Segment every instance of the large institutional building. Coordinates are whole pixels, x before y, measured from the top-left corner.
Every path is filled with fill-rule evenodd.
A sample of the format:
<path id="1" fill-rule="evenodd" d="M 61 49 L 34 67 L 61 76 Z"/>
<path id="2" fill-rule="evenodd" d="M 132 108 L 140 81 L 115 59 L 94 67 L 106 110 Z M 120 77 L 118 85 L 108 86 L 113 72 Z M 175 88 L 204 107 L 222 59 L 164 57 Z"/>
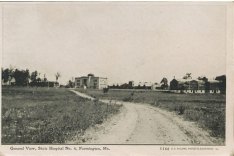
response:
<path id="1" fill-rule="evenodd" d="M 108 87 L 107 78 L 99 77 L 97 77 L 92 74 L 88 74 L 88 76 L 76 77 L 75 80 L 75 87 L 78 88 L 83 87 L 81 88 L 86 88 L 101 89 L 106 88 Z"/>

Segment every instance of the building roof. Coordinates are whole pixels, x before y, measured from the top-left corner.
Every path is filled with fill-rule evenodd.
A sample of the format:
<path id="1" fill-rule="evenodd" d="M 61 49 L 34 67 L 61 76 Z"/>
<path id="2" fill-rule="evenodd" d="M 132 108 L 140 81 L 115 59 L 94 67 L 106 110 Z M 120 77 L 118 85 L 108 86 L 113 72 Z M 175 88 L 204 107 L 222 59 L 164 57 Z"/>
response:
<path id="1" fill-rule="evenodd" d="M 149 82 L 138 82 L 140 83 L 135 83 L 134 86 L 145 86 L 143 85 L 147 86 L 151 86 L 156 84 L 155 83 Z"/>
<path id="2" fill-rule="evenodd" d="M 75 79 L 87 78 L 88 79 L 90 77 L 86 76 L 82 76 L 80 77 L 75 77 Z M 100 77 L 92 77 L 95 78 L 107 79 L 108 78 Z"/>
<path id="3" fill-rule="evenodd" d="M 196 81 L 201 84 L 206 82 L 202 81 L 204 80 L 192 79 L 172 79 L 178 81 L 179 84 L 186 83 L 187 82 Z"/>
<path id="4" fill-rule="evenodd" d="M 94 77 L 94 74 L 90 73 L 86 76 L 90 76 Z"/>
<path id="5" fill-rule="evenodd" d="M 171 81 L 175 80 L 179 82 L 180 83 L 181 82 L 182 83 L 189 82 L 191 80 L 183 79 L 174 79 Z"/>
<path id="6" fill-rule="evenodd" d="M 219 83 L 219 81 L 215 80 L 208 80 L 209 83 Z"/>

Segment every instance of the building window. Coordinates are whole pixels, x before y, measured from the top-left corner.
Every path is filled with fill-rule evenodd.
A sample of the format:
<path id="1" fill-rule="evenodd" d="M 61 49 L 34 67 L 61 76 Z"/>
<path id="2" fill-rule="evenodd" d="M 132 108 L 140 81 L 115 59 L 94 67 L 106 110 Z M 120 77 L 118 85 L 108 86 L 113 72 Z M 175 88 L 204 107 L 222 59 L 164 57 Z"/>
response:
<path id="1" fill-rule="evenodd" d="M 83 84 L 86 85 L 87 85 L 87 79 L 83 79 Z"/>

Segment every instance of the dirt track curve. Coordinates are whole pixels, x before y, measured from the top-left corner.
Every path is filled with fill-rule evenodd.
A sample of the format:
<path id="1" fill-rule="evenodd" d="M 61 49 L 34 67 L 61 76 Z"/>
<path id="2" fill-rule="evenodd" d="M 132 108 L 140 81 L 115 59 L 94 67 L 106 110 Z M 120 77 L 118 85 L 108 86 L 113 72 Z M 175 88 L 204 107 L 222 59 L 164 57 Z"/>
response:
<path id="1" fill-rule="evenodd" d="M 186 121 L 180 116 L 174 113 L 152 106 L 148 104 L 136 103 L 117 101 L 111 103 L 118 104 L 123 104 L 123 106 L 118 114 L 106 120 L 103 124 L 92 127 L 85 131 L 85 133 L 82 140 L 69 141 L 68 143 L 96 144 L 202 144 L 211 145 L 220 144 L 220 140 L 218 140 L 210 136 L 208 132 L 198 127 L 196 123 L 188 121 Z M 79 92 L 72 90 L 70 90 L 80 96 L 93 100 L 93 98 L 89 96 Z M 111 102 L 108 100 L 99 100 L 106 103 Z"/>

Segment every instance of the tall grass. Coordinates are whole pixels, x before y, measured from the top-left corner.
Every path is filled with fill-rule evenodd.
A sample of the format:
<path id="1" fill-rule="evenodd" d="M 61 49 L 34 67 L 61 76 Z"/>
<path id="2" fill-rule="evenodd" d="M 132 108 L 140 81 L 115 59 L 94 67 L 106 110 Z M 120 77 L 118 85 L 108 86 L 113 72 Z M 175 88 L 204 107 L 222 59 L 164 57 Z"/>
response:
<path id="1" fill-rule="evenodd" d="M 80 97 L 65 89 L 43 88 L 2 88 L 2 144 L 27 143 L 55 143 L 65 143 L 65 141 L 78 135 L 82 135 L 87 128 L 96 124 L 100 124 L 111 115 L 116 113 L 119 111 L 120 105 L 110 105 L 102 103 L 98 101 L 90 101 Z"/>

